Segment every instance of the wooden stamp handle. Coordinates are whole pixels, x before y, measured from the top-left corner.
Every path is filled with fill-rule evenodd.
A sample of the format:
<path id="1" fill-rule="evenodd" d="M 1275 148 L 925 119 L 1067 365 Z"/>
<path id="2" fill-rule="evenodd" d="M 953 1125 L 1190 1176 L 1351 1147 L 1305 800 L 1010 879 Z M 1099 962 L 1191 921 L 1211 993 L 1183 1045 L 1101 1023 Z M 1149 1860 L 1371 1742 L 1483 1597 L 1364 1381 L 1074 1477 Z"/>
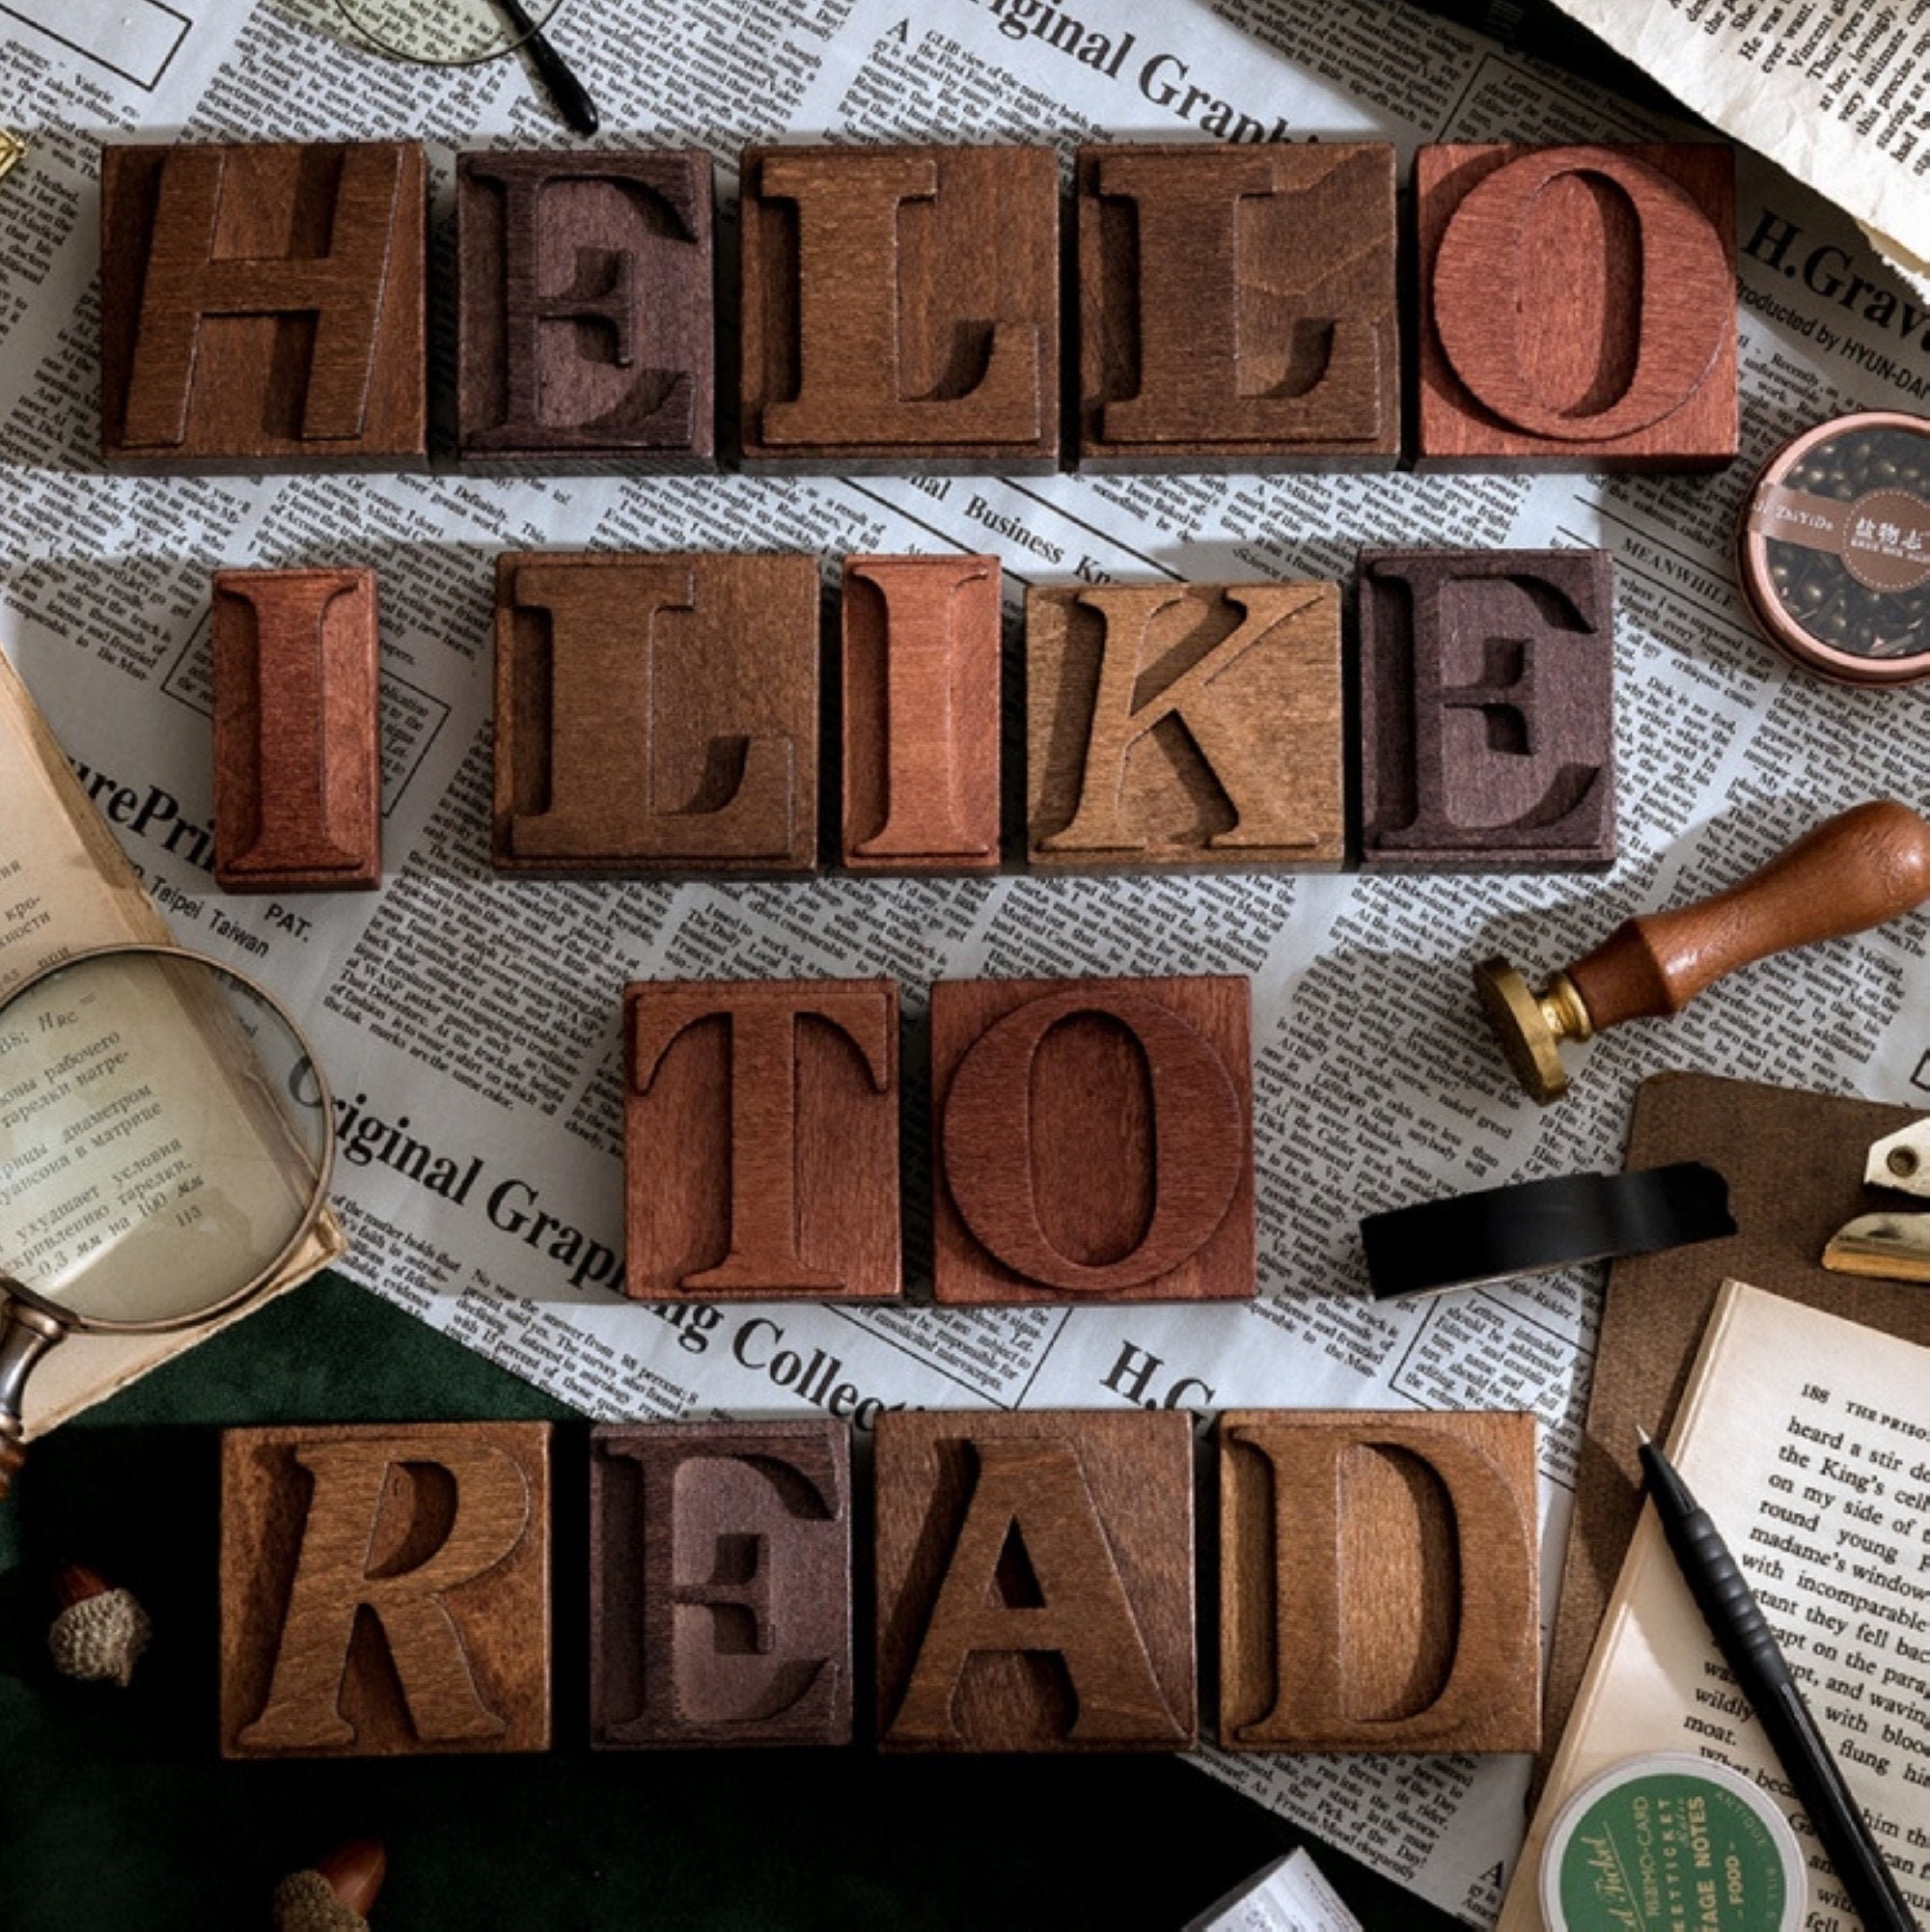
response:
<path id="1" fill-rule="evenodd" d="M 1930 823 L 1898 802 L 1876 801 L 1854 808 L 1816 827 L 1753 874 L 1726 891 L 1699 903 L 1625 922 L 1601 947 L 1567 970 L 1597 1032 L 1635 1017 L 1668 1016 L 1728 972 L 1787 949 L 1864 930 L 1915 908 L 1930 896 Z"/>

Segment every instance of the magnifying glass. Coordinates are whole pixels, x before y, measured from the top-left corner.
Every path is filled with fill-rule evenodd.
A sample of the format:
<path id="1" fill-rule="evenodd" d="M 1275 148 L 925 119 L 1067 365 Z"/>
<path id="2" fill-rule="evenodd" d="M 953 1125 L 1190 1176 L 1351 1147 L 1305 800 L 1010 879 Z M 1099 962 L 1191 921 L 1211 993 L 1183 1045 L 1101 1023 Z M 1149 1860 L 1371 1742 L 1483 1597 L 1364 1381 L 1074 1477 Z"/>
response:
<path id="1" fill-rule="evenodd" d="M 230 1311 L 274 1283 L 309 1234 L 325 1205 L 335 1144 L 332 1097 L 298 1025 L 261 986 L 215 961 L 178 949 L 133 946 L 80 952 L 27 980 L 0 1004 L 0 1498 L 24 1459 L 20 1401 L 32 1366 L 69 1334 L 144 1334 L 189 1328 Z"/>

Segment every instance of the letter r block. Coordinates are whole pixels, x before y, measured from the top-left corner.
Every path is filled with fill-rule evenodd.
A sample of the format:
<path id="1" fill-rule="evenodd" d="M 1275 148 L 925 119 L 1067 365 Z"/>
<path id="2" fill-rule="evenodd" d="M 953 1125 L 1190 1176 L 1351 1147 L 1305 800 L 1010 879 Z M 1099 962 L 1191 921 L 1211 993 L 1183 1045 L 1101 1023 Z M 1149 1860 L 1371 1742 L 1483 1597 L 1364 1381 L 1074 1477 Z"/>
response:
<path id="1" fill-rule="evenodd" d="M 935 1300 L 942 1305 L 1019 1305 L 1251 1298 L 1255 1284 L 1249 982 L 1241 976 L 1136 980 L 941 981 L 931 989 Z"/>

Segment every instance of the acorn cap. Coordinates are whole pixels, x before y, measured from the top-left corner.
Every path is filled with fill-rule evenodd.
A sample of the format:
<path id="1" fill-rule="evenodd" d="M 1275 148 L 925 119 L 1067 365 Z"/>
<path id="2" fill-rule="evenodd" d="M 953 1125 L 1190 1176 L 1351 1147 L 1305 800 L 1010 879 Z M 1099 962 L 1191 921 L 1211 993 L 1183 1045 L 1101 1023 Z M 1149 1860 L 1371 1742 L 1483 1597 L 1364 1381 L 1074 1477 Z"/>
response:
<path id="1" fill-rule="evenodd" d="M 124 1588 L 114 1587 L 86 1566 L 69 1563 L 57 1576 L 54 1588 L 62 1607 L 49 1629 L 48 1643 L 53 1666 L 60 1674 L 80 1682 L 115 1682 L 124 1688 L 130 1684 L 135 1665 L 152 1638 L 152 1622 L 138 1601 Z"/>
<path id="2" fill-rule="evenodd" d="M 379 1892 L 386 1873 L 386 1854 L 380 1842 L 366 1838 L 343 1844 L 313 1867 L 290 1875 L 277 1886 L 272 1904 L 276 1932 L 368 1932 L 366 1914 Z"/>

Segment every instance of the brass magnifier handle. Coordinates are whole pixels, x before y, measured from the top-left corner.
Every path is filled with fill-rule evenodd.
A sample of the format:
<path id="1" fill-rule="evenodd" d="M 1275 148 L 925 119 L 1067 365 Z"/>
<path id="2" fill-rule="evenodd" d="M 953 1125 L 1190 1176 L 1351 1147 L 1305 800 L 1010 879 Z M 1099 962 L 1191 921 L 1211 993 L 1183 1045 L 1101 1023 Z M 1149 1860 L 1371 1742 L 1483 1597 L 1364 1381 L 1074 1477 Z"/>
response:
<path id="1" fill-rule="evenodd" d="M 4 1500 L 26 1457 L 21 1409 L 28 1375 L 41 1357 L 69 1332 L 67 1322 L 29 1295 L 13 1279 L 0 1275 L 0 1500 Z"/>

